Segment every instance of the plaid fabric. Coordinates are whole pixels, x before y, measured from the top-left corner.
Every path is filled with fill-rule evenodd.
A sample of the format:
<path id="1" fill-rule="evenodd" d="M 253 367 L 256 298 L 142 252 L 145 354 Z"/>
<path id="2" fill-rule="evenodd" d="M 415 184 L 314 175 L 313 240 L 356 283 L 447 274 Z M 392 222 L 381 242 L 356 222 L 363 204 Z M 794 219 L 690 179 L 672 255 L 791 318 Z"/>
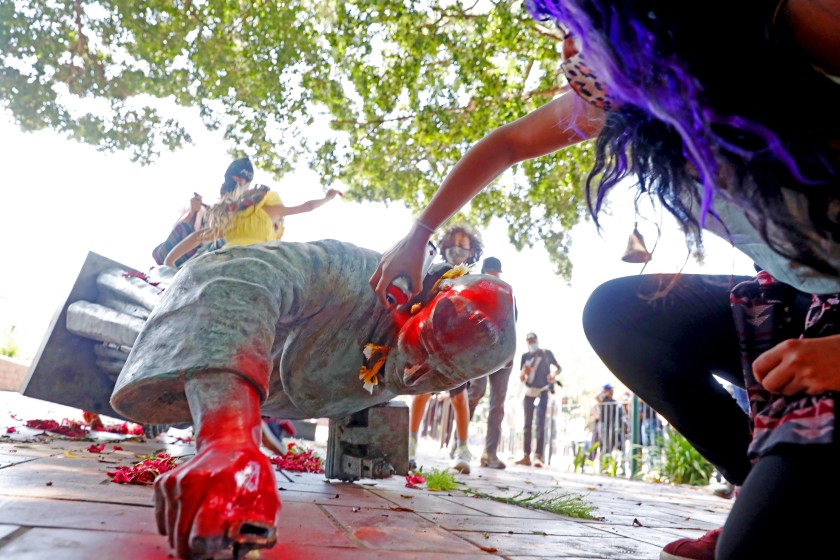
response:
<path id="1" fill-rule="evenodd" d="M 739 284 L 732 290 L 730 298 L 740 345 L 743 370 L 753 424 L 752 440 L 748 455 L 753 459 L 763 456 L 779 444 L 816 444 L 831 443 L 834 439 L 834 395 L 830 393 L 815 396 L 801 395 L 787 396 L 768 392 L 753 376 L 752 364 L 757 357 L 783 340 L 802 337 L 815 338 L 840 333 L 840 300 L 837 295 L 812 295 L 812 303 L 804 324 L 796 324 L 792 311 L 797 290 L 776 280 L 763 270 L 754 278 Z"/>
<path id="2" fill-rule="evenodd" d="M 152 253 L 153 258 L 158 265 L 162 265 L 166 257 L 173 248 L 182 240 L 195 231 L 193 224 L 188 222 L 178 222 L 166 240 L 155 248 Z M 184 255 L 175 262 L 178 267 L 191 257 L 195 255 L 199 248 L 197 247 Z"/>

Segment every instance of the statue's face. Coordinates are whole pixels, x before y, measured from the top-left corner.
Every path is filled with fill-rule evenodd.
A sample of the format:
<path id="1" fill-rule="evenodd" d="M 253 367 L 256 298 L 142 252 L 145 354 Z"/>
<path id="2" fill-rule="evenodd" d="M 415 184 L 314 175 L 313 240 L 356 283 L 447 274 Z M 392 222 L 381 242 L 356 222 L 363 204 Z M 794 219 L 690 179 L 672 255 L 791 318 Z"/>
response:
<path id="1" fill-rule="evenodd" d="M 417 313 L 409 318 L 399 331 L 397 343 L 389 356 L 386 373 L 387 382 L 398 393 L 418 394 L 454 388 L 471 379 L 496 371 L 510 360 L 515 350 L 515 308 L 511 287 L 499 279 L 484 275 L 469 275 L 445 281 L 448 285 Z"/>

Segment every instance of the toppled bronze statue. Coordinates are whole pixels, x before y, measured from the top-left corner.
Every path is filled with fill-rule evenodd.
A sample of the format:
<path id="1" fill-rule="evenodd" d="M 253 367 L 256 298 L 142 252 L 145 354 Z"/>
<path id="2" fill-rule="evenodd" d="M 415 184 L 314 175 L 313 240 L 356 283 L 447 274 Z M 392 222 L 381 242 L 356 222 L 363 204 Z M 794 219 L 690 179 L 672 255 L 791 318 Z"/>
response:
<path id="1" fill-rule="evenodd" d="M 178 274 L 145 324 L 118 379 L 110 402 L 115 410 L 131 420 L 147 423 L 173 423 L 191 420 L 195 426 L 197 455 L 179 468 L 158 478 L 155 488 L 157 524 L 181 557 L 205 557 L 232 545 L 246 549 L 274 545 L 280 505 L 271 463 L 259 450 L 261 414 L 288 418 L 341 417 L 404 394 L 417 394 L 448 389 L 503 366 L 515 350 L 514 303 L 510 286 L 494 277 L 480 275 L 440 278 L 449 269 L 445 264 L 431 268 L 421 294 L 399 308 L 385 309 L 367 283 L 379 260 L 379 253 L 337 241 L 328 240 L 309 243 L 278 242 L 225 249 L 197 258 Z"/>

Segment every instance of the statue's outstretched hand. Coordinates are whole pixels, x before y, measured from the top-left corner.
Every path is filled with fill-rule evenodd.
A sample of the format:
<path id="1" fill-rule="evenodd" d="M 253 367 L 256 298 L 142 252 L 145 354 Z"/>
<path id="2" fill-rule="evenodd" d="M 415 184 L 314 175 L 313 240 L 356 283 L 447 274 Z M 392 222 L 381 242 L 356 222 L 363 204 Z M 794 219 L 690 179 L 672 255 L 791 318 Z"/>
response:
<path id="1" fill-rule="evenodd" d="M 272 464 L 254 443 L 245 445 L 222 441 L 205 444 L 193 459 L 158 478 L 155 484 L 155 513 L 158 528 L 161 534 L 168 535 L 170 546 L 175 549 L 179 558 L 208 558 L 232 545 L 242 551 L 273 546 L 276 541 L 276 533 L 281 505 Z"/>

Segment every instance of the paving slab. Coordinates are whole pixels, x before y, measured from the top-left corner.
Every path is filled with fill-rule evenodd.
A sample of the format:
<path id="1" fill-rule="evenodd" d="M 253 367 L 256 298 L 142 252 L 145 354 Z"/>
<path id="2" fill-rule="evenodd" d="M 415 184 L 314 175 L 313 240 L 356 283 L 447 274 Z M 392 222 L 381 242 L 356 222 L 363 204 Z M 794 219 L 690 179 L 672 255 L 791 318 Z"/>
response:
<path id="1" fill-rule="evenodd" d="M 338 524 L 345 528 L 349 534 L 364 548 L 382 550 L 451 553 L 473 553 L 478 552 L 461 538 L 412 512 L 332 505 L 323 507 Z"/>
<path id="2" fill-rule="evenodd" d="M 716 497 L 708 490 L 517 466 L 502 470 L 480 468 L 475 459 L 471 475 L 457 475 L 458 489 L 446 493 L 406 487 L 404 477 L 348 483 L 326 480 L 322 474 L 276 472 L 283 506 L 276 548 L 248 556 L 261 559 L 464 560 L 498 558 L 521 560 L 550 558 L 657 559 L 662 545 L 681 537 L 695 537 L 722 524 L 732 503 Z M 21 427 L 26 417 L 13 409 L 23 402 L 16 396 L 6 423 L 22 429 L 0 438 L 0 558 L 35 560 L 118 559 L 156 560 L 173 558 L 165 537 L 158 536 L 153 513 L 153 490 L 148 486 L 112 484 L 106 473 L 161 451 L 188 459 L 195 451 L 184 432 L 171 432 L 153 439 L 121 441 L 110 436 L 92 438 L 107 445 L 103 452 L 89 453 L 92 442 L 66 440 Z M 475 496 L 479 492 L 501 498 L 523 497 L 550 490 L 577 495 L 594 506 L 597 520 L 577 519 Z M 445 452 L 425 443 L 417 456 L 425 471 L 447 468 L 449 460 Z M 217 555 L 215 560 L 230 560 L 231 553 Z M 47 418 L 42 404 L 37 417 Z M 315 447 L 323 454 L 325 446 L 319 442 Z M 63 409 L 56 420 L 71 414 Z M 4 409 L 3 396 L 0 392 L 0 410 Z M 115 452 L 114 443 L 124 448 Z"/>

